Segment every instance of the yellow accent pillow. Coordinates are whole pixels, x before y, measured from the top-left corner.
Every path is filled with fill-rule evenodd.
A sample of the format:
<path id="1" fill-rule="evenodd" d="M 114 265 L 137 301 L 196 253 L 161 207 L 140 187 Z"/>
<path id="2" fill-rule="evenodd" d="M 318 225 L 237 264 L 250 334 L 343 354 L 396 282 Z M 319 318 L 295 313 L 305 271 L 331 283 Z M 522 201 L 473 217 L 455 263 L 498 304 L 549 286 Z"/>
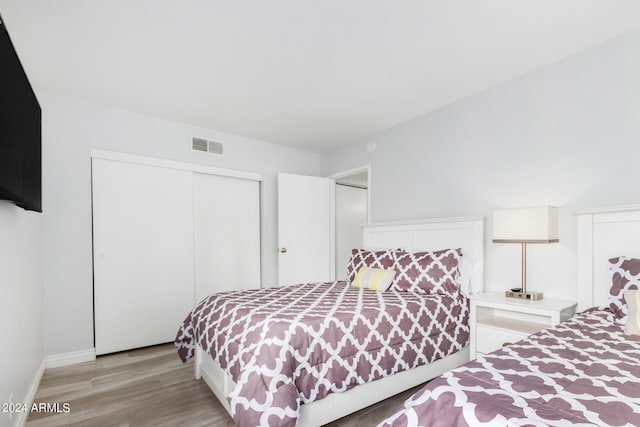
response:
<path id="1" fill-rule="evenodd" d="M 627 304 L 628 310 L 628 314 L 625 331 L 629 334 L 640 335 L 640 292 L 637 290 L 627 290 L 624 294 L 624 298 Z"/>
<path id="2" fill-rule="evenodd" d="M 390 270 L 367 267 L 362 267 L 358 272 L 354 278 L 352 285 L 358 288 L 367 288 L 383 292 L 389 288 L 395 276 L 395 270 Z"/>

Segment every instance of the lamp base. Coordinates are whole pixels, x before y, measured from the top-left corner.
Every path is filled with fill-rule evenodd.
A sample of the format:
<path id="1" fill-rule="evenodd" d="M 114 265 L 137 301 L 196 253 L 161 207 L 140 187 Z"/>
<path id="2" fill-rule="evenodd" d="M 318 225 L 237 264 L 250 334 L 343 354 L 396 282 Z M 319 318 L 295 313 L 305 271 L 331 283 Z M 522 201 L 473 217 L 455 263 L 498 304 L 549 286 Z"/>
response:
<path id="1" fill-rule="evenodd" d="M 505 296 L 511 298 L 523 299 L 528 300 L 532 300 L 534 301 L 543 299 L 543 292 L 522 292 L 522 288 L 515 288 L 504 292 Z"/>

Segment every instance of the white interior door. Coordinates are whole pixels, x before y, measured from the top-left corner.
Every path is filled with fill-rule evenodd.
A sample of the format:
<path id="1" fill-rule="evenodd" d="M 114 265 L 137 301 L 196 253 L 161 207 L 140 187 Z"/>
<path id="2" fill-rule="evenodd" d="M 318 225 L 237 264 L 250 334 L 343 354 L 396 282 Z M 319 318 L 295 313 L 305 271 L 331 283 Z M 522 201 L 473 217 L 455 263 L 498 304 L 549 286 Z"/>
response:
<path id="1" fill-rule="evenodd" d="M 192 172 L 102 159 L 92 159 L 95 331 L 96 353 L 101 354 L 172 341 L 180 324 L 194 304 L 193 221 L 193 189 Z"/>
<path id="2" fill-rule="evenodd" d="M 347 276 L 347 265 L 351 256 L 351 250 L 355 248 L 363 248 L 363 240 L 362 225 L 367 224 L 367 189 L 344 185 L 336 185 L 335 192 L 335 213 L 336 247 L 335 251 L 336 257 L 336 280 L 346 280 Z"/>
<path id="3" fill-rule="evenodd" d="M 194 173 L 195 241 L 195 274 L 196 302 L 215 292 L 254 288 L 260 288 L 260 198 L 258 181 L 197 173 Z"/>
<path id="4" fill-rule="evenodd" d="M 334 223 L 333 199 L 334 181 L 328 178 L 286 174 L 278 174 L 278 228 L 279 250 L 279 285 L 285 285 L 333 280 L 334 274 Z"/>

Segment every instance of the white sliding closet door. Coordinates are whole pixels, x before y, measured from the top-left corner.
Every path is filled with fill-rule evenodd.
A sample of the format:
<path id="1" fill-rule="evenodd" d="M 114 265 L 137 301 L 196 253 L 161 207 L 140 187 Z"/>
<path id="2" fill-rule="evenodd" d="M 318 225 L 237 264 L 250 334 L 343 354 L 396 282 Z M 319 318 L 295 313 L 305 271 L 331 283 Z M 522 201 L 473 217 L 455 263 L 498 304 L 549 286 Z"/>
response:
<path id="1" fill-rule="evenodd" d="M 195 289 L 197 303 L 211 293 L 242 289 L 260 288 L 260 194 L 259 181 L 196 173 L 193 175 L 194 185 L 195 237 Z"/>
<path id="2" fill-rule="evenodd" d="M 172 341 L 182 321 L 194 304 L 194 251 L 193 174 L 188 171 L 93 158 L 92 162 L 95 326 L 96 353 L 101 354 Z"/>

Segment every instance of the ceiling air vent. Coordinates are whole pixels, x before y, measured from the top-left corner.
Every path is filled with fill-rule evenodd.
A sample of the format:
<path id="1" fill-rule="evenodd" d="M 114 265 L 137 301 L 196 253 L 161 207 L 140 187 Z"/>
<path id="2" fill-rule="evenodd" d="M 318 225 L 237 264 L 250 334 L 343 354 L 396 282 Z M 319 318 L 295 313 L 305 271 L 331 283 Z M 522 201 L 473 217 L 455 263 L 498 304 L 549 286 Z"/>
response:
<path id="1" fill-rule="evenodd" d="M 207 140 L 201 138 L 193 137 L 192 140 L 192 149 L 196 151 L 208 152 L 212 154 L 223 155 L 223 143 Z"/>

